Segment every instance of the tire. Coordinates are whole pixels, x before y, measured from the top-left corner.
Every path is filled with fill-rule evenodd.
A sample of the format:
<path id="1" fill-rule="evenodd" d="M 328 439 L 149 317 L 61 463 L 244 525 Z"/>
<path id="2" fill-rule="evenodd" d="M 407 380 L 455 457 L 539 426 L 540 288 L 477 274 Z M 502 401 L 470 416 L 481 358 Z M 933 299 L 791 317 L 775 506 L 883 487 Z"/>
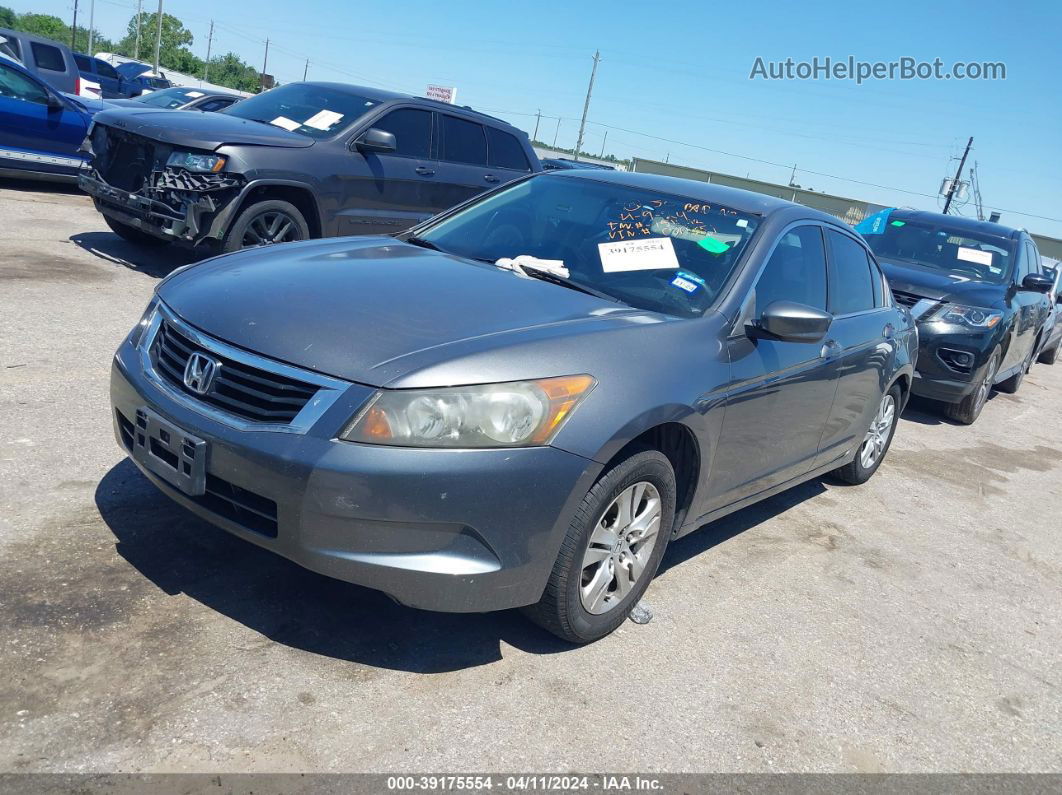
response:
<path id="1" fill-rule="evenodd" d="M 1001 354 L 998 349 L 993 353 L 981 374 L 981 379 L 975 389 L 959 403 L 946 404 L 944 410 L 945 416 L 961 424 L 970 425 L 977 419 L 987 401 L 993 387 L 993 381 L 997 371 Z"/>
<path id="2" fill-rule="evenodd" d="M 855 485 L 863 484 L 871 478 L 886 456 L 898 424 L 901 402 L 901 390 L 899 385 L 894 385 L 883 397 L 867 431 L 857 450 L 854 460 L 833 471 L 834 475 L 844 482 Z"/>
<path id="3" fill-rule="evenodd" d="M 105 222 L 112 231 L 124 239 L 135 244 L 149 246 L 160 246 L 167 245 L 168 241 L 145 232 L 105 215 L 103 217 Z"/>
<path id="4" fill-rule="evenodd" d="M 522 610 L 534 622 L 563 640 L 579 644 L 593 642 L 611 633 L 624 621 L 641 598 L 656 572 L 670 536 L 674 519 L 676 494 L 675 474 L 668 459 L 657 450 L 643 449 L 635 452 L 603 474 L 583 499 L 570 524 L 541 600 Z M 613 527 L 624 520 L 620 502 L 628 501 L 635 519 L 650 527 L 654 501 L 658 501 L 658 516 L 651 542 L 625 544 L 625 534 L 613 532 Z M 630 574 L 636 561 L 643 566 L 632 582 L 622 574 Z M 621 596 L 624 585 L 630 589 Z M 637 521 L 623 527 L 630 529 Z"/>
<path id="5" fill-rule="evenodd" d="M 1042 351 L 1037 360 L 1040 363 L 1048 365 L 1053 365 L 1056 361 L 1060 346 L 1062 346 L 1062 342 L 1056 344 L 1053 348 Z"/>
<path id="6" fill-rule="evenodd" d="M 999 391 L 1010 394 L 1018 393 L 1025 376 L 1028 372 L 1033 362 L 1033 357 L 1036 345 L 1032 348 L 1023 362 L 1021 367 L 1017 373 L 1004 381 L 997 384 L 996 387 Z"/>
<path id="7" fill-rule="evenodd" d="M 307 221 L 300 211 L 291 203 L 280 200 L 267 200 L 252 204 L 241 211 L 224 236 L 221 248 L 222 253 L 228 253 L 251 247 L 308 239 L 310 236 Z"/>

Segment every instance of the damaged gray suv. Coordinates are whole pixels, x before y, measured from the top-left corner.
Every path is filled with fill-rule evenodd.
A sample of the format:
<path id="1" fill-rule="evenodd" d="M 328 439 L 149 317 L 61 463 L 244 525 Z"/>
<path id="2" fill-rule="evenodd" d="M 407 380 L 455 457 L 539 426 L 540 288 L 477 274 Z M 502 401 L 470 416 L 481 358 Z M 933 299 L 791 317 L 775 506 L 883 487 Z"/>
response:
<path id="1" fill-rule="evenodd" d="M 227 531 L 320 573 L 384 591 L 403 604 L 431 610 L 468 612 L 520 607 L 544 627 L 571 642 L 590 642 L 617 628 L 647 588 L 671 538 L 828 471 L 851 483 L 863 483 L 881 466 L 910 389 L 917 343 L 909 313 L 894 304 L 873 256 L 857 235 L 831 216 L 774 198 L 697 182 L 607 170 L 530 175 L 396 236 L 307 242 L 236 252 L 181 269 L 163 281 L 141 320 L 114 355 L 111 390 L 116 438 L 147 477 L 173 499 Z"/>
<path id="2" fill-rule="evenodd" d="M 211 253 L 311 238 L 401 231 L 477 194 L 542 168 L 524 133 L 498 118 L 441 102 L 364 87 L 330 83 L 294 83 L 254 96 L 216 113 L 130 106 L 96 114 L 86 142 L 92 161 L 79 177 L 79 186 L 91 195 L 109 227 L 123 238 L 142 244 L 178 243 Z"/>

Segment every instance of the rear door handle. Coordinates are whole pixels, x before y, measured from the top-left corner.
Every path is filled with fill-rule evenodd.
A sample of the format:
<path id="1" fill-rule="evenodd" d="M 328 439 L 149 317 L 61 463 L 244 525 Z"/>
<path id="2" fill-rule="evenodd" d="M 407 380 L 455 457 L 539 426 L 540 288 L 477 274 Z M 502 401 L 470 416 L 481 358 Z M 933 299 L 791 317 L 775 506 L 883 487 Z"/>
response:
<path id="1" fill-rule="evenodd" d="M 425 176 L 433 176 L 435 173 L 435 169 L 431 169 L 421 166 L 415 167 L 415 171 L 418 175 Z"/>
<path id="2" fill-rule="evenodd" d="M 491 174 L 487 174 L 484 178 L 487 182 L 491 183 L 495 183 L 499 182 L 499 178 Z"/>

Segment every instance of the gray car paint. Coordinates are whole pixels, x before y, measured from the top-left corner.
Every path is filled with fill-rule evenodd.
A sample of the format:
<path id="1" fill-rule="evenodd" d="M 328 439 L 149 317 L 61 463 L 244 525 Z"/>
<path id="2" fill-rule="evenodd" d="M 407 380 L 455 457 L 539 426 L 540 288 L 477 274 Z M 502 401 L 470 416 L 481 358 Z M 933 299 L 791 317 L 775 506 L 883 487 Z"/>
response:
<path id="1" fill-rule="evenodd" d="M 112 377 L 112 401 L 124 413 L 143 403 L 209 442 L 218 474 L 248 488 L 266 489 L 291 511 L 281 539 L 273 542 L 204 514 L 227 529 L 319 571 L 383 590 L 404 603 L 443 610 L 485 610 L 529 604 L 539 598 L 573 512 L 602 468 L 633 439 L 662 425 L 688 432 L 697 452 L 695 487 L 674 528 L 676 535 L 853 459 L 883 393 L 899 382 L 906 400 L 918 345 L 908 311 L 891 305 L 835 319 L 821 346 L 747 338 L 743 331 L 750 291 L 781 234 L 794 224 L 814 223 L 859 240 L 833 217 L 777 199 L 701 183 L 635 174 L 570 172 L 562 178 L 604 180 L 688 196 L 763 215 L 762 222 L 713 309 L 694 319 L 680 319 L 623 306 L 477 263 L 384 238 L 299 243 L 240 252 L 184 269 L 163 281 L 157 295 L 183 320 L 208 334 L 269 357 L 353 382 L 348 400 L 330 408 L 303 437 L 236 431 L 152 389 L 128 343 L 119 348 Z M 547 448 L 492 451 L 411 450 L 344 443 L 333 439 L 376 387 L 409 388 L 507 381 L 579 373 L 591 373 L 598 384 Z M 423 545 L 404 557 L 393 548 L 407 532 Z M 162 483 L 165 492 L 202 514 L 202 509 Z M 406 522 L 428 525 L 427 535 L 402 528 Z"/>

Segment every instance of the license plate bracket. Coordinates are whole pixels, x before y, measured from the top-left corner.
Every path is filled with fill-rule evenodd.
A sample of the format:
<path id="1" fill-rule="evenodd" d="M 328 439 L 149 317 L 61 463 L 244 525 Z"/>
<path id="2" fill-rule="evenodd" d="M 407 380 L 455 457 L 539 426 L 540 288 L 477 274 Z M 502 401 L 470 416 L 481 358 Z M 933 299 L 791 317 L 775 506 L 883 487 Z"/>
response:
<path id="1" fill-rule="evenodd" d="M 202 496 L 205 492 L 207 442 L 184 431 L 145 407 L 136 409 L 132 450 L 132 457 L 147 469 L 189 496 Z"/>

